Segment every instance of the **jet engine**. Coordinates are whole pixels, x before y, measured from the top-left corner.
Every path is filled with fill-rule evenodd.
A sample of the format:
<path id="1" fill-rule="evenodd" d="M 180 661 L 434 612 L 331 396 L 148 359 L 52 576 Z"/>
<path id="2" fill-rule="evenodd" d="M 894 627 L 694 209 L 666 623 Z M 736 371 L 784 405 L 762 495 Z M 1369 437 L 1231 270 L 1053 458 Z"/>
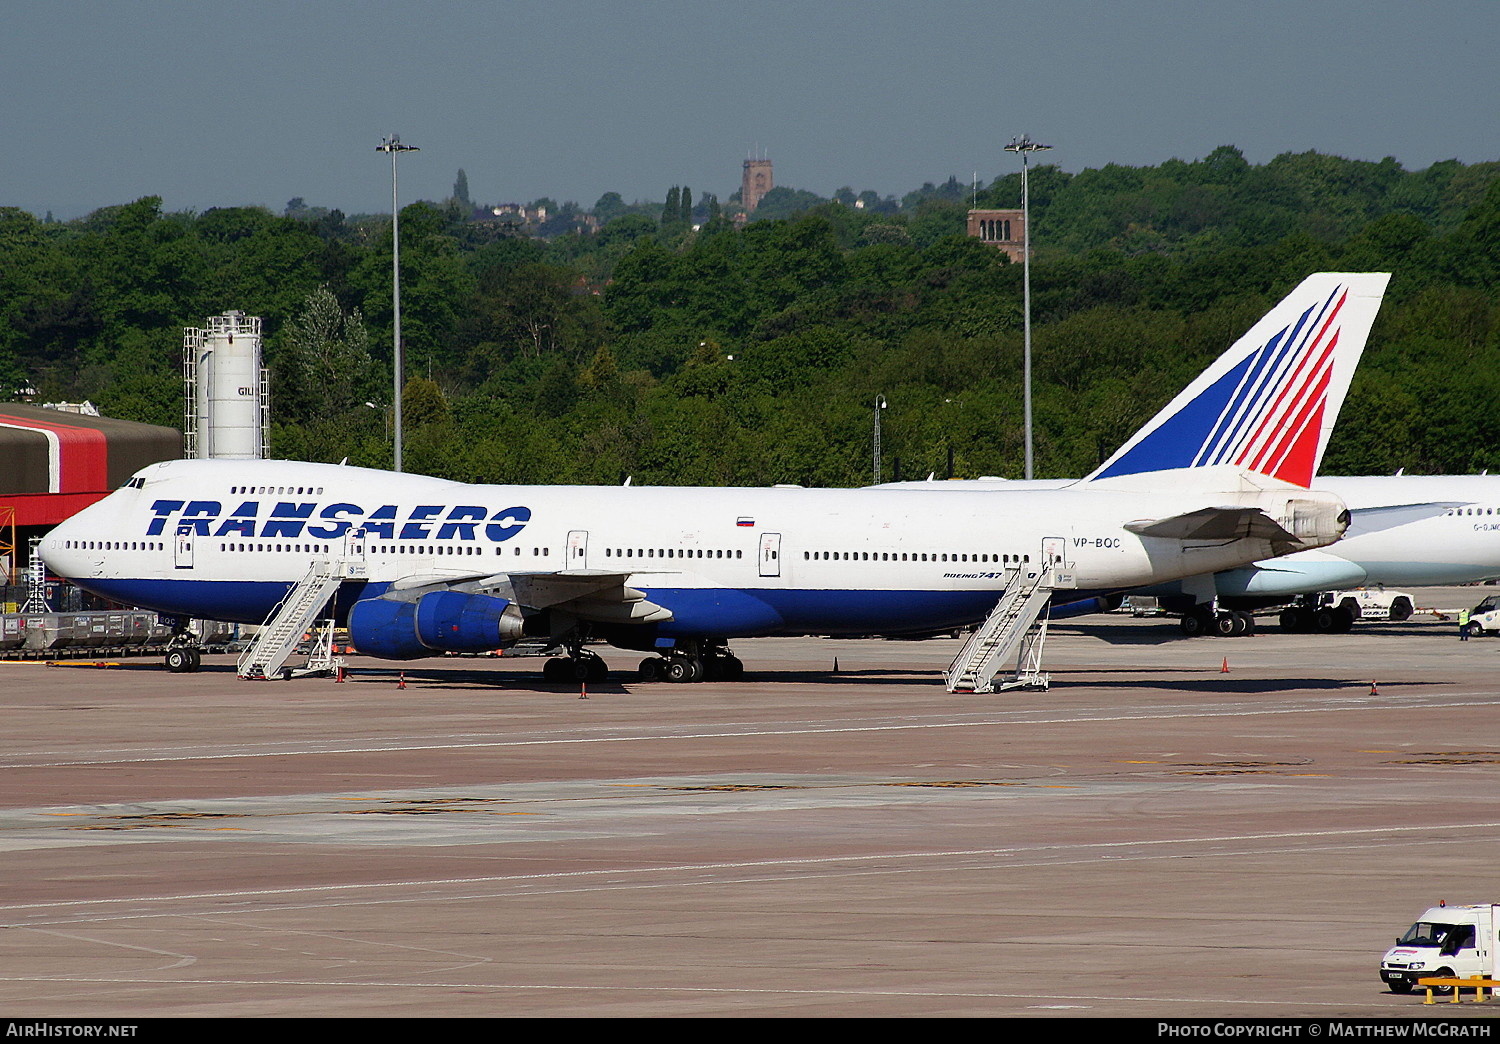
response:
<path id="1" fill-rule="evenodd" d="M 453 591 L 433 591 L 414 600 L 386 597 L 361 600 L 350 609 L 348 624 L 351 641 L 360 652 L 387 659 L 414 659 L 444 652 L 484 652 L 512 644 L 523 636 L 523 619 L 518 608 L 507 600 L 491 596 Z"/>

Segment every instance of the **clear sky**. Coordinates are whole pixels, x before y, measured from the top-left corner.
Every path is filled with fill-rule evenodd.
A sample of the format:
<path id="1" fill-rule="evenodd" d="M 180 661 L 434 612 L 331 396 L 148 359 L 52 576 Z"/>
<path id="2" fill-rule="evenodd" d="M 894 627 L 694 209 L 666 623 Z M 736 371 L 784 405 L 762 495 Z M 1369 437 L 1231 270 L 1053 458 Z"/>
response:
<path id="1" fill-rule="evenodd" d="M 0 203 L 65 218 L 155 193 L 170 211 L 258 203 L 279 211 L 291 197 L 353 213 L 389 209 L 389 162 L 373 149 L 390 132 L 423 150 L 401 159 L 401 200 L 446 198 L 461 167 L 476 202 L 528 201 L 545 195 L 590 206 L 606 191 L 658 201 L 674 183 L 727 198 L 752 152 L 773 159 L 777 183 L 828 195 L 842 185 L 896 195 L 952 175 L 989 179 L 1018 167 L 1001 146 L 1021 132 L 1056 147 L 1046 158 L 1067 169 L 1199 158 L 1221 144 L 1238 145 L 1252 163 L 1308 148 L 1369 161 L 1392 155 L 1410 170 L 1452 157 L 1468 163 L 1500 159 L 1500 0 L 850 0 L 631 3 L 578 0 L 0 0 Z"/>

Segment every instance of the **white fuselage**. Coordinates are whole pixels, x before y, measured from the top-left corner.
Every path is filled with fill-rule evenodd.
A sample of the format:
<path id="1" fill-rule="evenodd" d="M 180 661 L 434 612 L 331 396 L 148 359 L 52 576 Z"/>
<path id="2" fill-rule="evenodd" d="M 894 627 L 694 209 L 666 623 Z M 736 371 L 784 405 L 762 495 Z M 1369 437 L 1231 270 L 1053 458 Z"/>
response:
<path id="1" fill-rule="evenodd" d="M 1124 524 L 1227 503 L 1266 503 L 1270 514 L 1292 516 L 1292 502 L 1333 519 L 1341 508 L 1336 499 L 1300 491 L 1265 493 L 1143 492 L 1085 486 L 1045 492 L 931 493 L 763 488 L 554 487 L 475 485 L 333 465 L 272 461 L 173 461 L 147 467 L 127 486 L 52 531 L 43 548 L 52 570 L 108 598 L 165 612 L 259 622 L 319 556 L 359 556 L 365 568 L 364 598 L 416 577 L 455 582 L 504 574 L 591 571 L 616 573 L 674 615 L 665 634 L 895 633 L 953 626 L 984 617 L 1014 566 L 1036 572 L 1045 553 L 1056 557 L 1062 584 L 1080 592 L 1106 592 L 1239 565 L 1274 553 L 1267 539 L 1178 540 L 1135 535 Z M 1327 525 L 1314 544 L 1335 538 Z"/>

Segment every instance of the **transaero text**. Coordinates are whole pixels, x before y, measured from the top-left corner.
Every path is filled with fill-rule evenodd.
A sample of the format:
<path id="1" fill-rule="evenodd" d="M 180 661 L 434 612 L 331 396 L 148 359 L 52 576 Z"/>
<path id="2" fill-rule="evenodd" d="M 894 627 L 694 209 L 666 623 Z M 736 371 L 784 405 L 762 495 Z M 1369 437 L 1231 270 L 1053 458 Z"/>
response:
<path id="1" fill-rule="evenodd" d="M 478 505 L 419 505 L 403 510 L 389 503 L 369 512 L 358 504 L 279 501 L 264 511 L 260 501 L 242 501 L 226 515 L 222 502 L 209 500 L 186 501 L 162 499 L 154 502 L 146 536 L 157 536 L 165 532 L 203 536 L 238 536 L 250 538 L 338 539 L 358 530 L 367 538 L 390 540 L 447 540 L 503 542 L 517 536 L 531 519 L 531 510 L 521 505 L 494 510 Z"/>

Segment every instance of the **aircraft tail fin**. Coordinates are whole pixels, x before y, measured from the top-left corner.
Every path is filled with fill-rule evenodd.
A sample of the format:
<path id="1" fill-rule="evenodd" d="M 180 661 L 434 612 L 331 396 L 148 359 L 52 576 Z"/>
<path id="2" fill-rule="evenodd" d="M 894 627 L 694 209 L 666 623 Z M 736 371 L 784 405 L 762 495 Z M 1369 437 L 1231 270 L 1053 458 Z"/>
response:
<path id="1" fill-rule="evenodd" d="M 1307 487 L 1315 476 L 1390 277 L 1389 273 L 1318 273 L 1308 277 L 1084 481 L 1172 469 L 1229 465 Z"/>

